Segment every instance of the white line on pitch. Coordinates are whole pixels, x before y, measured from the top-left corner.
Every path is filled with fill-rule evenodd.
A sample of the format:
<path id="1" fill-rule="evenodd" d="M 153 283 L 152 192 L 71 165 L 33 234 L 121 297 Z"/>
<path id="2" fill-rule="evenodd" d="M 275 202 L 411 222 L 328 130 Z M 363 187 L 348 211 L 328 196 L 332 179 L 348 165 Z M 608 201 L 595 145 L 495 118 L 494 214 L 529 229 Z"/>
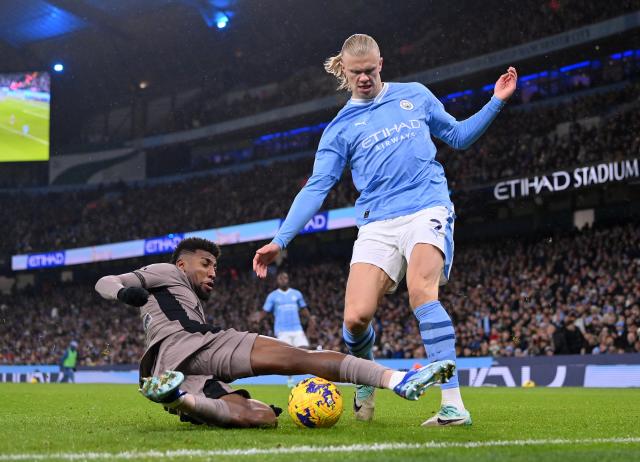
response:
<path id="1" fill-rule="evenodd" d="M 24 109 L 21 109 L 22 112 L 25 113 L 29 114 L 36 117 L 44 119 L 49 119 L 49 114 L 47 110 L 47 113 L 45 115 Z"/>
<path id="2" fill-rule="evenodd" d="M 336 446 L 299 446 L 275 448 L 253 448 L 216 450 L 194 449 L 181 449 L 161 451 L 128 451 L 115 453 L 103 452 L 83 452 L 12 454 L 0 454 L 0 461 L 45 460 L 107 460 L 120 459 L 127 460 L 144 458 L 165 459 L 201 458 L 228 456 L 284 455 L 314 453 L 328 453 L 377 452 L 399 450 L 446 449 L 458 448 L 463 449 L 472 449 L 488 447 L 536 446 L 550 445 L 554 446 L 571 445 L 600 444 L 640 444 L 640 437 L 614 438 L 560 439 L 497 440 L 491 441 L 459 442 L 441 442 L 435 441 L 420 443 L 380 443 Z"/>
<path id="3" fill-rule="evenodd" d="M 24 136 L 37 142 L 45 145 L 49 145 L 49 142 L 41 139 L 29 134 L 25 134 L 21 131 L 14 129 L 3 124 L 0 124 L 0 128 L 4 129 L 11 132 L 21 136 Z"/>

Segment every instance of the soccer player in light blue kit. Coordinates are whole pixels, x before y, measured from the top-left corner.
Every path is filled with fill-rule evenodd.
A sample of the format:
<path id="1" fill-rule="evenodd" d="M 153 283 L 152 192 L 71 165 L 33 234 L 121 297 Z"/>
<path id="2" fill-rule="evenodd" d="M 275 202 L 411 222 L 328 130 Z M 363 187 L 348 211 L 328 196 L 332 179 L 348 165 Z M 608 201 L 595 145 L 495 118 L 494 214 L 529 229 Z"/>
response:
<path id="1" fill-rule="evenodd" d="M 277 277 L 277 282 L 278 288 L 270 293 L 267 297 L 263 306 L 263 310 L 262 314 L 271 313 L 274 319 L 274 335 L 280 340 L 292 346 L 300 348 L 309 348 L 309 343 L 302 326 L 300 318 L 300 313 L 311 322 L 307 305 L 301 292 L 293 288 L 289 287 L 289 275 L 285 272 L 280 272 Z M 290 388 L 294 386 L 293 379 L 290 375 L 287 383 Z M 264 317 L 260 315 L 260 320 Z"/>
<path id="2" fill-rule="evenodd" d="M 340 53 L 325 62 L 325 69 L 340 81 L 339 89 L 351 90 L 352 97 L 324 131 L 316 155 L 312 176 L 296 197 L 284 222 L 273 241 L 258 250 L 253 261 L 254 270 L 259 277 L 265 277 L 267 267 L 320 208 L 331 187 L 339 180 L 346 165 L 351 168 L 354 184 L 360 195 L 355 204 L 356 220 L 359 231 L 354 247 L 346 290 L 343 335 L 349 351 L 355 356 L 373 359 L 371 351 L 376 337 L 371 323 L 383 294 L 394 292 L 406 272 L 410 304 L 417 319 L 428 359 L 434 361 L 446 359 L 455 360 L 455 332 L 450 316 L 438 300 L 438 287 L 448 281 L 454 250 L 453 233 L 455 216 L 443 168 L 435 159 L 436 149 L 431 137 L 437 137 L 455 149 L 466 149 L 484 133 L 516 88 L 517 74 L 513 66 L 496 81 L 493 98 L 479 111 L 465 121 L 458 121 L 446 112 L 442 104 L 429 90 L 419 83 L 383 83 L 380 76 L 383 61 L 377 43 L 369 35 L 355 34 L 346 40 Z M 442 385 L 442 400 L 439 412 L 424 422 L 422 426 L 472 425 L 471 416 L 462 402 L 457 374 L 447 383 Z M 371 420 L 374 409 L 374 388 L 359 385 L 354 398 L 354 409 L 357 420 Z"/>
<path id="3" fill-rule="evenodd" d="M 299 313 L 302 312 L 305 317 L 309 320 L 307 305 L 300 291 L 289 287 L 289 275 L 285 272 L 280 272 L 277 277 L 278 288 L 269 294 L 263 306 L 263 312 L 268 313 L 272 313 L 274 318 L 274 333 L 277 338 L 295 347 L 308 348 L 309 343 L 302 327 Z"/>

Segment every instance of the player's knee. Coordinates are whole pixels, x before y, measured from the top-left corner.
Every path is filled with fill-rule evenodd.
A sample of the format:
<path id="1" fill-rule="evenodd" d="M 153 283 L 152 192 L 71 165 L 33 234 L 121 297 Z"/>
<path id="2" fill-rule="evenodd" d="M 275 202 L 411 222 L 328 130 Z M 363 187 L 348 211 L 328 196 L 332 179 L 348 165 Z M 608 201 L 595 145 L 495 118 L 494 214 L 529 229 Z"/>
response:
<path id="1" fill-rule="evenodd" d="M 356 311 L 352 311 L 346 310 L 344 319 L 344 323 L 346 327 L 350 332 L 354 334 L 358 334 L 364 332 L 368 327 L 371 321 L 371 318 Z"/>
<path id="2" fill-rule="evenodd" d="M 416 287 L 412 287 L 408 289 L 409 301 L 412 308 L 415 308 L 424 304 L 427 303 L 438 300 L 438 290 L 437 286 L 433 287 L 418 286 Z"/>

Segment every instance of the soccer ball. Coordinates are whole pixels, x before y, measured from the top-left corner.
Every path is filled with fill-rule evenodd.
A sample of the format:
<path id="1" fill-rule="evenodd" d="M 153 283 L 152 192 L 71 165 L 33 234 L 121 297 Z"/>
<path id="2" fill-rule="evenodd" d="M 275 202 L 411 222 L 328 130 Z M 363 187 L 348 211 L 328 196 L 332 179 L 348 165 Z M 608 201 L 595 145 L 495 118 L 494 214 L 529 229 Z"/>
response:
<path id="1" fill-rule="evenodd" d="M 343 401 L 341 393 L 333 383 L 318 377 L 313 377 L 301 381 L 294 387 L 291 390 L 288 401 L 288 412 L 293 420 L 299 427 L 316 428 L 327 428 L 333 426 L 339 419 L 343 411 Z"/>

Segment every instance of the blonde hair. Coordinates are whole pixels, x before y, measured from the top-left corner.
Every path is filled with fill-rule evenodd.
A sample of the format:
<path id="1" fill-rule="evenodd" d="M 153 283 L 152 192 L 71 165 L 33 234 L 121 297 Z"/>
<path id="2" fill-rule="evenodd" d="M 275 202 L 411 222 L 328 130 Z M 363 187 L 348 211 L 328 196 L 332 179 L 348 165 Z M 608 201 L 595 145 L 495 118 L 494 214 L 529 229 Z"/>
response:
<path id="1" fill-rule="evenodd" d="M 347 90 L 349 89 L 346 75 L 342 65 L 342 58 L 345 52 L 355 56 L 363 56 L 371 51 L 375 51 L 380 54 L 378 43 L 370 36 L 365 34 L 355 34 L 346 39 L 339 54 L 328 58 L 324 63 L 324 68 L 326 72 L 335 76 L 339 83 L 337 90 Z"/>

